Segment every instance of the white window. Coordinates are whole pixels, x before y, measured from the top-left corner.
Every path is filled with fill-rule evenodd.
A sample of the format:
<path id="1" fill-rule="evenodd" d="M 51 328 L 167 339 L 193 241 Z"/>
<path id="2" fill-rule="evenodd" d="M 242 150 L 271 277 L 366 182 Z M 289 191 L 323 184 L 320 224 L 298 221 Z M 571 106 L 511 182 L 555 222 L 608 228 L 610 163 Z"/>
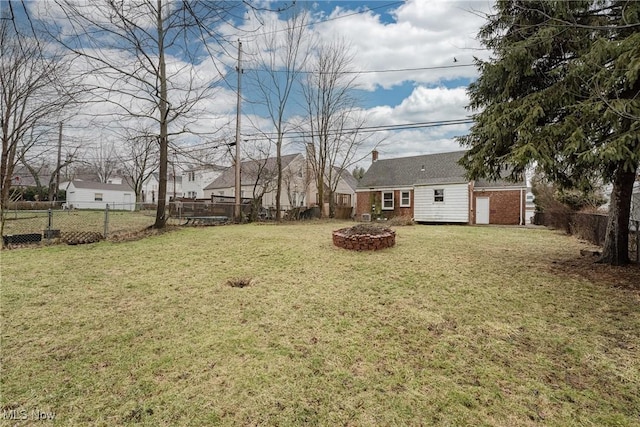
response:
<path id="1" fill-rule="evenodd" d="M 101 193 L 94 193 L 94 201 L 103 201 L 103 194 Z"/>
<path id="2" fill-rule="evenodd" d="M 435 189 L 434 192 L 434 202 L 444 202 L 444 189 Z"/>
<path id="3" fill-rule="evenodd" d="M 400 207 L 410 207 L 411 203 L 410 202 L 410 191 L 403 191 L 402 190 L 401 195 Z"/>
<path id="4" fill-rule="evenodd" d="M 188 171 L 188 181 L 190 182 L 194 182 L 195 180 L 195 173 L 194 171 L 190 171 L 189 173 Z"/>
<path id="5" fill-rule="evenodd" d="M 393 210 L 394 208 L 394 192 L 383 192 L 382 195 L 382 209 L 385 210 Z"/>

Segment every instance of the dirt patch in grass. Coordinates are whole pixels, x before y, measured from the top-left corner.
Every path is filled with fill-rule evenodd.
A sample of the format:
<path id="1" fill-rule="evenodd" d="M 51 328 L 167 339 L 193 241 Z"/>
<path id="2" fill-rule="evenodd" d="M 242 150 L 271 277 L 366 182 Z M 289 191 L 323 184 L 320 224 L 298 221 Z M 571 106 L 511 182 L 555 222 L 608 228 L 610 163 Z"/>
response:
<path id="1" fill-rule="evenodd" d="M 140 240 L 148 237 L 162 235 L 167 233 L 176 231 L 181 229 L 181 227 L 172 225 L 168 225 L 163 229 L 156 229 L 150 227 L 142 230 L 136 231 L 117 232 L 109 235 L 109 241 L 120 243 L 121 242 L 128 242 Z"/>
<path id="2" fill-rule="evenodd" d="M 596 263 L 597 258 L 592 256 L 584 255 L 580 255 L 572 258 L 552 260 L 549 266 L 549 270 L 554 274 L 566 277 L 586 279 L 594 283 L 598 283 L 602 285 L 634 291 L 640 293 L 640 264 L 633 264 L 625 266 L 613 266 Z"/>
<path id="3" fill-rule="evenodd" d="M 226 283 L 226 285 L 231 287 L 238 288 L 243 288 L 251 285 L 252 283 L 252 279 L 248 278 L 232 278 L 234 279 L 229 279 Z"/>

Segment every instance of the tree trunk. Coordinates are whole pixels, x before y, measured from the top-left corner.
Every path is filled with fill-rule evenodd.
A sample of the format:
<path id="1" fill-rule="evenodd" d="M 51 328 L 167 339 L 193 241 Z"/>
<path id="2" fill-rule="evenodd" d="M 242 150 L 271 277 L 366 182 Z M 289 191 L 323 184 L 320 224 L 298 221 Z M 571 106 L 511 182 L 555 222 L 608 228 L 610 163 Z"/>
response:
<path id="1" fill-rule="evenodd" d="M 329 217 L 331 218 L 335 218 L 336 214 L 336 208 L 335 193 L 331 188 L 329 191 Z"/>
<path id="2" fill-rule="evenodd" d="M 162 4 L 161 0 L 157 0 L 157 33 L 158 31 L 160 93 L 159 105 L 160 119 L 160 130 L 159 149 L 160 153 L 158 200 L 156 215 L 156 219 L 153 227 L 157 229 L 165 228 L 166 220 L 165 212 L 166 208 L 167 173 L 168 171 L 168 115 L 167 86 L 166 67 L 164 53 L 164 37 L 162 11 Z"/>
<path id="3" fill-rule="evenodd" d="M 602 256 L 598 262 L 613 265 L 624 265 L 630 262 L 628 250 L 629 242 L 629 226 L 631 199 L 636 175 L 636 168 L 632 171 L 625 171 L 622 164 L 619 164 L 613 183 L 613 188 L 609 205 L 609 212 L 607 228 Z"/>
<path id="4" fill-rule="evenodd" d="M 282 139 L 281 130 L 279 127 L 278 132 L 278 137 L 276 149 L 277 176 L 276 202 L 276 221 L 281 221 L 281 201 L 282 179 L 282 162 L 281 157 Z"/>

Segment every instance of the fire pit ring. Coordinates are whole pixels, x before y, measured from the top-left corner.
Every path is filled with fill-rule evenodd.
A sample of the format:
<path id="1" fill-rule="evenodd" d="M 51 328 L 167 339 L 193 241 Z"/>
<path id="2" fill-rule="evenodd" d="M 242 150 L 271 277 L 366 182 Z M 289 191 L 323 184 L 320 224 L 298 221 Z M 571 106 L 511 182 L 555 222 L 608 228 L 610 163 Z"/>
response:
<path id="1" fill-rule="evenodd" d="M 394 246 L 396 235 L 395 231 L 385 227 L 371 224 L 360 224 L 355 226 L 341 229 L 333 231 L 333 244 L 344 249 L 360 251 L 368 251 L 384 249 Z"/>

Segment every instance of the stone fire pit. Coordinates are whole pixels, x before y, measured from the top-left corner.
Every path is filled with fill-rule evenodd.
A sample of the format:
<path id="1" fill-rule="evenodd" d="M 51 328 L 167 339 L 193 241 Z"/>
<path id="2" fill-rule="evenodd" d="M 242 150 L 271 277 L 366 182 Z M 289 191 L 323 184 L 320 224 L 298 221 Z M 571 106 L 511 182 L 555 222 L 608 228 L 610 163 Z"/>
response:
<path id="1" fill-rule="evenodd" d="M 334 245 L 345 249 L 361 251 L 368 250 L 378 250 L 394 246 L 396 234 L 394 230 L 375 224 L 359 224 L 352 227 L 340 229 L 333 232 L 333 241 Z"/>

